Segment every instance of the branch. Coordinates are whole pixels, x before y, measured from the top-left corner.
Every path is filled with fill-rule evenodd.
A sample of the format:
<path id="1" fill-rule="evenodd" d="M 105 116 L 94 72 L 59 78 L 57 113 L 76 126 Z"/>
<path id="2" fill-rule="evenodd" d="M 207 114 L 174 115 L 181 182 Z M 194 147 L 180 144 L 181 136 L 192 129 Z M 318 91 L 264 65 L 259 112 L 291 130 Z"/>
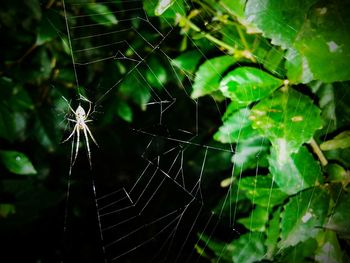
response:
<path id="1" fill-rule="evenodd" d="M 319 146 L 316 141 L 312 138 L 310 142 L 310 146 L 311 146 L 314 152 L 317 156 L 320 161 L 320 162 L 322 166 L 326 166 L 328 164 L 328 160 L 327 160 Z"/>

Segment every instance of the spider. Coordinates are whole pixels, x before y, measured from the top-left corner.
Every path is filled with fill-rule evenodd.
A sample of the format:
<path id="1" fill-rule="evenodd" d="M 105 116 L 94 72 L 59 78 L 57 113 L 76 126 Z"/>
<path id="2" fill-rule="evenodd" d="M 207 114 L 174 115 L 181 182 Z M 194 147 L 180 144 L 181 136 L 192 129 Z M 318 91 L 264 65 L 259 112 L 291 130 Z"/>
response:
<path id="1" fill-rule="evenodd" d="M 75 119 L 72 119 L 68 118 L 68 121 L 75 123 L 75 125 L 71 134 L 64 140 L 61 142 L 63 143 L 67 142 L 69 139 L 73 137 L 72 144 L 72 161 L 71 166 L 73 166 L 77 158 L 79 150 L 80 136 L 80 131 L 82 130 L 84 134 L 87 149 L 90 168 L 92 167 L 91 158 L 91 154 L 88 135 L 89 135 L 92 140 L 98 148 L 98 145 L 90 130 L 86 124 L 86 123 L 91 122 L 93 121 L 87 118 L 90 116 L 92 102 L 90 101 L 86 98 L 82 96 L 80 98 L 85 101 L 89 103 L 89 108 L 87 114 L 85 111 L 83 107 L 79 104 L 79 105 L 75 111 L 73 109 L 66 98 L 62 96 L 62 97 L 67 103 L 71 112 L 74 114 Z M 73 160 L 74 146 L 74 137 L 76 133 L 77 138 L 76 142 L 74 159 Z"/>

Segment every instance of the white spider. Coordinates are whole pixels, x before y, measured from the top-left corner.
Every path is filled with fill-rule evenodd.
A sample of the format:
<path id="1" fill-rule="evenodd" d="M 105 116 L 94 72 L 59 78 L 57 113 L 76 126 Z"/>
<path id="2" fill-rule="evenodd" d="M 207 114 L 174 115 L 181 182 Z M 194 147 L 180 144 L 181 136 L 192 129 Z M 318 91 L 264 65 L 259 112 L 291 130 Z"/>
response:
<path id="1" fill-rule="evenodd" d="M 74 138 L 73 136 L 76 134 L 77 138 L 76 142 L 74 159 L 72 158 L 71 157 L 72 161 L 71 166 L 73 166 L 77 158 L 79 150 L 80 136 L 80 131 L 82 130 L 84 134 L 87 149 L 90 168 L 92 167 L 91 159 L 91 155 L 88 134 L 97 147 L 98 145 L 86 123 L 88 122 L 92 122 L 93 121 L 88 119 L 91 109 L 92 102 L 85 98 L 86 97 L 80 96 L 82 97 L 80 98 L 89 103 L 89 108 L 87 114 L 85 111 L 83 107 L 79 104 L 79 105 L 75 111 L 72 108 L 67 100 L 67 99 L 62 96 L 62 97 L 67 103 L 71 111 L 74 115 L 76 119 L 72 119 L 68 118 L 68 120 L 74 123 L 75 123 L 75 125 L 72 132 L 62 143 L 67 142 L 69 139 L 73 137 L 73 138 L 72 143 L 72 156 L 73 158 L 74 146 Z"/>

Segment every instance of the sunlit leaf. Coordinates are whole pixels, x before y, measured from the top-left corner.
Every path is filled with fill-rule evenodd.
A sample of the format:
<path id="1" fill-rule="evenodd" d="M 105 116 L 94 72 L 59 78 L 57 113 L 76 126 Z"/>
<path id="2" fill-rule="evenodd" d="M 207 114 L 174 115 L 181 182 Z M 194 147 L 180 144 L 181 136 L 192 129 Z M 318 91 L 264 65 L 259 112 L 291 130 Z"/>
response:
<path id="1" fill-rule="evenodd" d="M 259 100 L 269 95 L 283 84 L 283 80 L 277 78 L 259 69 L 251 67 L 239 67 L 228 73 L 220 83 L 220 89 L 224 96 L 231 99 L 232 101 L 236 101 L 242 103 L 248 103 Z"/>
<path id="2" fill-rule="evenodd" d="M 259 233 L 249 233 L 241 235 L 238 239 L 233 240 L 231 243 L 226 243 L 212 239 L 204 235 L 199 236 L 215 254 L 219 257 L 225 262 L 230 262 L 251 263 L 260 261 L 264 257 L 265 253 L 265 248 L 263 242 L 263 236 Z"/>
<path id="3" fill-rule="evenodd" d="M 287 198 L 286 194 L 282 192 L 273 180 L 272 176 L 268 175 L 268 176 L 257 175 L 259 176 L 251 176 L 242 178 L 238 183 L 239 189 L 243 192 L 245 196 L 255 204 L 259 205 L 263 207 L 272 207 L 283 202 Z"/>
<path id="4" fill-rule="evenodd" d="M 248 229 L 251 231 L 256 232 L 262 232 L 266 230 L 266 224 L 268 220 L 269 214 L 269 208 L 258 206 L 256 206 L 251 212 L 248 218 L 241 218 L 237 220 L 238 222 L 242 224 Z"/>
<path id="5" fill-rule="evenodd" d="M 308 11 L 307 19 L 305 20 L 294 45 L 307 60 L 314 78 L 327 82 L 341 81 L 350 80 L 350 73 L 348 69 L 350 65 L 350 36 L 349 32 L 350 24 L 350 19 L 348 13 L 350 6 L 350 2 L 346 0 L 340 0 L 336 1 L 319 1 Z M 299 0 L 298 2 L 303 2 L 303 0 Z M 292 4 L 295 5 L 295 0 Z"/>
<path id="6" fill-rule="evenodd" d="M 254 169 L 256 166 L 261 167 L 267 167 L 268 165 L 267 158 L 270 144 L 267 139 L 260 136 L 253 136 L 247 139 L 239 141 L 236 146 L 234 155 L 232 157 L 232 161 L 234 164 L 234 170 L 235 174 L 239 174 L 239 173 L 248 169 Z"/>
<path id="7" fill-rule="evenodd" d="M 286 58 L 285 67 L 287 71 L 287 76 L 290 83 L 309 83 L 312 79 L 313 81 L 313 75 L 309 67 L 309 65 L 307 59 L 300 54 L 298 50 L 292 48 L 288 50 L 286 54 Z"/>
<path id="8" fill-rule="evenodd" d="M 2 150 L 1 152 L 0 150 L 0 159 L 4 166 L 11 172 L 16 174 L 25 175 L 33 175 L 37 173 L 37 172 L 31 162 L 28 158 L 27 156 L 22 153 L 14 151 L 6 151 Z"/>
<path id="9" fill-rule="evenodd" d="M 246 4 L 245 13 L 246 19 L 254 24 L 262 31 L 264 36 L 272 40 L 272 44 L 282 46 L 284 49 L 291 46 L 296 38 L 299 31 L 301 29 L 304 22 L 305 12 L 318 0 L 299 0 L 295 1 L 285 0 L 278 1 L 266 0 L 262 0 L 257 2 L 252 0 L 248 0 Z M 286 8 L 289 12 L 285 12 Z"/>
<path id="10" fill-rule="evenodd" d="M 301 147 L 298 152 L 290 155 L 286 155 L 285 153 L 275 149 L 271 147 L 271 155 L 269 159 L 269 169 L 274 178 L 275 181 L 282 191 L 289 194 L 294 194 L 300 191 L 309 187 L 321 184 L 323 181 L 321 169 L 319 163 L 315 161 L 312 155 L 305 147 Z"/>
<path id="11" fill-rule="evenodd" d="M 176 14 L 185 15 L 185 8 L 184 1 L 182 0 L 144 0 L 143 2 L 143 6 L 145 10 L 149 16 L 160 16 L 162 20 L 163 18 L 165 23 L 169 23 L 168 19 L 172 19 L 175 20 L 176 18 Z"/>
<path id="12" fill-rule="evenodd" d="M 244 25 L 248 33 L 256 33 L 261 32 L 245 17 L 244 12 L 245 6 L 247 1 L 245 0 L 220 0 L 219 4 L 223 7 L 226 12 L 230 14 L 235 16 L 242 25 Z"/>
<path id="13" fill-rule="evenodd" d="M 248 20 L 258 27 L 262 32 L 264 36 L 271 39 L 273 44 L 278 45 L 285 49 L 289 48 L 292 49 L 287 57 L 287 61 L 288 76 L 291 77 L 291 81 L 297 83 L 301 82 L 304 83 L 310 81 L 311 77 L 317 79 L 327 82 L 350 80 L 350 74 L 348 70 L 350 58 L 349 51 L 350 38 L 348 29 L 350 24 L 350 20 L 346 10 L 349 10 L 349 2 L 345 0 L 333 2 L 310 0 L 305 1 L 301 0 L 294 1 L 286 0 L 279 1 L 265 0 L 257 2 L 252 0 L 248 0 L 246 5 L 245 14 Z"/>
<path id="14" fill-rule="evenodd" d="M 158 3 L 155 9 L 155 14 L 158 16 L 162 15 L 164 12 L 176 2 L 176 0 L 158 0 Z"/>
<path id="15" fill-rule="evenodd" d="M 201 65 L 196 73 L 195 79 L 193 85 L 193 90 L 191 94 L 191 98 L 197 98 L 209 94 L 218 90 L 221 78 L 223 77 L 223 73 L 231 66 L 237 61 L 231 56 L 221 56 L 210 59 L 206 61 Z"/>
<path id="16" fill-rule="evenodd" d="M 214 139 L 222 143 L 231 143 L 238 142 L 241 140 L 245 140 L 254 136 L 258 135 L 256 131 L 252 128 L 250 119 L 248 119 L 250 112 L 248 108 L 244 108 L 236 112 L 226 119 L 223 124 L 215 134 Z"/>
<path id="17" fill-rule="evenodd" d="M 116 25 L 118 22 L 114 12 L 106 5 L 98 3 L 90 3 L 92 4 L 83 5 L 84 8 L 86 12 L 92 20 L 99 24 L 103 25 L 108 26 Z"/>
<path id="18" fill-rule="evenodd" d="M 232 261 L 234 262 L 251 263 L 259 261 L 265 256 L 266 250 L 264 243 L 263 236 L 259 233 L 248 233 L 242 235 L 236 240 L 235 240 L 229 245 L 233 247 L 232 252 Z"/>
<path id="19" fill-rule="evenodd" d="M 322 124 L 320 116 L 320 111 L 313 103 L 310 98 L 290 88 L 288 90 L 282 89 L 276 92 L 271 96 L 262 100 L 252 108 L 250 118 L 253 123 L 253 127 L 257 129 L 264 136 L 270 139 L 275 148 L 279 149 L 281 155 L 280 159 L 285 157 L 290 153 L 297 152 L 302 144 L 311 140 L 316 130 L 321 128 Z"/>
<path id="20" fill-rule="evenodd" d="M 282 238 L 279 244 L 280 247 L 294 246 L 300 242 L 306 241 L 308 238 L 316 237 L 319 232 L 324 230 L 320 229 L 326 218 L 328 212 L 329 200 L 328 194 L 323 190 L 316 187 L 299 193 L 298 195 L 291 197 L 282 214 L 281 229 L 282 227 L 281 238 Z"/>

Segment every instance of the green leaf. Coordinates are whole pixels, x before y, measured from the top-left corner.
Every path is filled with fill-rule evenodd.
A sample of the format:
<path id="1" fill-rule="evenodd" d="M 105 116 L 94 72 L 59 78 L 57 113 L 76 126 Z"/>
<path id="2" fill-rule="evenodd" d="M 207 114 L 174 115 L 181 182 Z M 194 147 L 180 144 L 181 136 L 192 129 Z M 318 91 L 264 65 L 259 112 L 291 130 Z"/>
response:
<path id="1" fill-rule="evenodd" d="M 281 230 L 282 228 L 280 245 L 278 246 L 282 248 L 290 246 L 294 246 L 300 242 L 306 241 L 307 239 L 316 237 L 319 232 L 322 231 L 322 226 L 325 220 L 328 211 L 329 203 L 329 196 L 325 191 L 317 187 L 306 190 L 291 198 L 284 208 L 284 212 L 282 213 Z"/>
<path id="2" fill-rule="evenodd" d="M 245 9 L 245 15 L 248 21 L 249 21 L 256 25 L 262 32 L 265 37 L 271 39 L 272 44 L 280 46 L 284 49 L 291 46 L 294 41 L 304 22 L 305 16 L 308 10 L 317 0 L 282 0 L 278 1 L 268 0 L 259 0 L 261 1 L 248 0 Z"/>
<path id="3" fill-rule="evenodd" d="M 131 108 L 125 101 L 121 100 L 120 99 L 117 103 L 117 113 L 119 117 L 120 117 L 127 122 L 132 122 L 133 117 L 133 113 Z"/>
<path id="4" fill-rule="evenodd" d="M 167 72 L 163 65 L 153 56 L 148 60 L 146 74 L 146 78 L 150 85 L 158 89 L 162 89 L 167 81 L 168 79 Z"/>
<path id="5" fill-rule="evenodd" d="M 55 12 L 51 10 L 47 9 L 43 15 L 42 19 L 40 21 L 37 31 L 37 36 L 36 40 L 35 45 L 41 45 L 52 40 L 58 36 L 59 35 L 58 31 L 63 30 L 64 30 L 64 25 L 60 16 Z"/>
<path id="6" fill-rule="evenodd" d="M 248 169 L 254 169 L 257 165 L 260 167 L 267 167 L 268 165 L 267 158 L 270 144 L 267 139 L 260 136 L 255 136 L 239 142 L 236 146 L 234 155 L 232 157 L 232 161 L 234 164 L 235 169 L 234 170 L 235 174 L 239 174 L 239 173 Z"/>
<path id="7" fill-rule="evenodd" d="M 314 254 L 316 250 L 318 245 L 316 240 L 314 238 L 310 238 L 304 242 L 299 243 L 295 246 L 291 247 L 287 247 L 283 252 L 284 255 L 280 262 L 287 263 L 295 263 L 296 261 L 302 263 L 307 263 L 314 258 Z M 323 262 L 321 263 L 325 263 L 327 262 Z"/>
<path id="8" fill-rule="evenodd" d="M 246 28 L 247 32 L 251 34 L 260 32 L 259 31 L 244 15 L 244 10 L 247 0 L 220 0 L 219 3 L 224 9 L 227 12 L 232 15 L 236 17 L 239 22 Z"/>
<path id="9" fill-rule="evenodd" d="M 177 14 L 184 15 L 186 14 L 186 12 L 183 0 L 144 0 L 143 3 L 144 10 L 145 10 L 148 16 L 159 16 L 163 19 L 164 19 L 165 24 L 169 24 L 169 23 L 168 19 L 172 19 L 175 20 Z"/>
<path id="10" fill-rule="evenodd" d="M 267 53 L 263 58 L 264 59 L 260 59 L 259 54 L 257 58 L 258 62 L 262 63 L 266 69 L 278 76 L 281 77 L 285 74 L 284 73 L 282 66 L 282 61 L 284 61 L 285 56 L 285 52 L 279 48 L 272 46 Z M 260 44 L 259 47 L 261 46 Z"/>
<path id="11" fill-rule="evenodd" d="M 220 83 L 220 89 L 224 96 L 240 103 L 248 103 L 259 100 L 269 95 L 283 84 L 283 80 L 278 79 L 267 73 L 259 69 L 251 67 L 239 67 L 228 73 Z"/>
<path id="12" fill-rule="evenodd" d="M 350 37 L 349 33 L 350 21 L 347 11 L 350 6 L 347 0 L 332 1 L 302 0 L 283 0 L 279 1 L 267 0 L 257 1 L 249 0 L 246 5 L 245 14 L 248 20 L 257 26 L 262 32 L 264 36 L 271 39 L 272 44 L 278 45 L 285 49 L 292 49 L 287 57 L 287 63 L 288 75 L 293 83 L 305 83 L 310 81 L 310 77 L 327 82 L 350 80 L 349 66 L 350 52 Z"/>
<path id="13" fill-rule="evenodd" d="M 138 105 L 140 106 L 142 110 L 146 110 L 146 105 L 149 101 L 151 97 L 151 95 L 147 85 L 143 79 L 139 76 L 140 72 L 139 72 L 135 70 L 128 75 L 127 75 L 120 85 L 119 90 L 120 93 L 133 101 Z"/>
<path id="14" fill-rule="evenodd" d="M 350 214 L 350 194 L 347 192 L 341 190 L 337 190 L 342 192 L 338 193 L 336 193 L 336 202 L 334 205 L 332 212 L 330 216 L 327 220 L 325 225 L 323 226 L 327 229 L 337 232 L 340 236 L 344 236 L 348 238 L 349 238 L 350 234 L 350 226 L 349 222 Z"/>
<path id="15" fill-rule="evenodd" d="M 314 78 L 327 82 L 341 81 L 350 80 L 350 73 L 348 69 L 350 65 L 350 36 L 349 32 L 350 24 L 350 19 L 348 13 L 350 9 L 350 2 L 347 0 L 329 1 L 323 0 L 314 5 L 307 11 L 307 15 L 302 27 L 298 34 L 298 36 L 294 45 L 307 60 Z"/>
<path id="16" fill-rule="evenodd" d="M 302 144 L 311 140 L 316 130 L 321 128 L 322 124 L 320 116 L 320 111 L 313 103 L 310 98 L 290 88 L 286 89 L 282 89 L 276 92 L 269 97 L 262 100 L 252 108 L 250 118 L 253 123 L 253 128 L 256 128 L 262 136 L 269 138 L 273 145 L 279 152 L 281 154 L 280 159 L 287 158 L 290 153 L 297 152 Z"/>
<path id="17" fill-rule="evenodd" d="M 204 243 L 205 241 L 205 248 L 207 247 L 211 250 L 225 262 L 232 262 L 231 256 L 232 250 L 229 243 L 227 246 L 227 244 L 223 242 L 209 237 L 202 233 L 203 234 L 198 234 L 200 241 L 201 239 Z"/>
<path id="18" fill-rule="evenodd" d="M 263 259 L 265 255 L 266 247 L 265 249 L 263 237 L 260 233 L 256 233 L 252 232 L 254 233 L 249 233 L 241 235 L 239 239 L 233 241 L 229 246 L 232 246 L 232 261 L 234 262 L 247 263 L 251 263 L 259 261 Z"/>
<path id="19" fill-rule="evenodd" d="M 345 190 L 346 186 L 350 183 L 350 173 L 347 171 L 341 166 L 340 165 L 331 163 L 332 164 L 327 165 L 326 167 L 326 171 L 328 175 L 328 181 L 335 183 L 341 183 Z"/>
<path id="20" fill-rule="evenodd" d="M 0 204 L 0 218 L 7 218 L 9 215 L 14 214 L 16 213 L 16 209 L 14 205 L 12 204 Z"/>
<path id="21" fill-rule="evenodd" d="M 45 43 L 50 41 L 57 36 L 57 33 L 53 27 L 49 22 L 45 20 L 41 20 L 41 22 L 39 26 L 36 40 L 35 45 L 41 45 Z"/>
<path id="22" fill-rule="evenodd" d="M 202 57 L 202 54 L 197 50 L 192 50 L 187 52 L 186 52 L 175 58 L 171 61 L 171 64 L 183 71 L 185 74 L 191 76 L 194 72 L 199 62 Z"/>
<path id="23" fill-rule="evenodd" d="M 222 74 L 231 66 L 237 61 L 231 56 L 226 55 L 222 56 L 213 58 L 206 61 L 201 65 L 196 73 L 195 79 L 193 85 L 193 90 L 191 96 L 193 98 L 197 98 L 209 94 L 218 90 L 219 89 L 220 79 L 222 78 Z"/>
<path id="24" fill-rule="evenodd" d="M 287 197 L 285 193 L 281 191 L 273 180 L 271 175 L 265 176 L 259 175 L 254 177 L 251 176 L 242 178 L 238 184 L 239 188 L 249 200 L 253 203 L 263 207 L 272 207 L 283 202 Z"/>
<path id="25" fill-rule="evenodd" d="M 321 169 L 320 165 L 315 160 L 311 154 L 306 147 L 301 147 L 298 152 L 290 155 L 285 155 L 285 153 L 275 149 L 272 146 L 271 151 L 271 155 L 269 159 L 269 169 L 274 179 L 282 191 L 291 195 L 309 187 L 321 184 L 323 181 Z"/>
<path id="26" fill-rule="evenodd" d="M 32 175 L 37 174 L 37 172 L 30 161 L 27 156 L 22 153 L 14 151 L 7 151 L 1 150 L 0 153 L 0 159 L 1 161 L 8 170 L 13 173 L 23 175 Z"/>
<path id="27" fill-rule="evenodd" d="M 84 8 L 86 12 L 92 20 L 99 24 L 107 26 L 117 25 L 118 21 L 113 11 L 107 6 L 103 4 L 95 3 L 90 3 L 92 4 L 83 5 Z"/>
<path id="28" fill-rule="evenodd" d="M 247 107 L 236 112 L 226 119 L 223 124 L 215 134 L 214 139 L 222 143 L 231 143 L 238 142 L 241 140 L 245 140 L 258 135 L 256 131 L 251 127 L 251 122 L 248 118 L 250 111 Z"/>
<path id="29" fill-rule="evenodd" d="M 350 168 L 350 148 L 345 148 L 347 149 L 339 149 L 327 151 L 324 152 L 324 154 L 327 160 L 331 161 L 335 161 L 341 164 L 345 167 Z"/>
<path id="30" fill-rule="evenodd" d="M 327 135 L 327 134 L 332 132 L 339 128 L 343 128 L 349 125 L 350 121 L 350 109 L 349 104 L 350 98 L 350 94 L 348 91 L 350 87 L 348 82 L 325 84 L 319 81 L 316 82 L 312 83 L 311 82 L 310 87 L 314 93 L 318 96 L 319 100 L 319 105 L 322 111 L 321 116 L 325 124 L 321 134 Z"/>
<path id="31" fill-rule="evenodd" d="M 342 250 L 338 241 L 336 233 L 332 231 L 325 231 L 322 236 L 322 241 L 321 246 L 320 244 L 317 250 L 316 249 L 315 258 L 316 262 L 320 262 L 321 263 L 325 262 L 330 263 L 341 263 L 343 262 L 342 255 Z"/>
<path id="32" fill-rule="evenodd" d="M 176 2 L 176 0 L 159 0 L 157 5 L 155 9 L 155 14 L 158 16 L 162 15 L 164 12 Z"/>
<path id="33" fill-rule="evenodd" d="M 332 139 L 324 142 L 320 145 L 321 150 L 325 151 L 339 149 L 344 149 L 350 147 L 350 131 L 344 131 L 339 134 Z"/>
<path id="34" fill-rule="evenodd" d="M 269 224 L 267 230 L 267 237 L 265 243 L 266 248 L 267 246 L 266 258 L 270 260 L 273 260 L 276 249 L 277 249 L 277 245 L 280 234 L 280 225 L 281 207 L 279 207 L 273 214 L 271 220 L 270 218 Z"/>
<path id="35" fill-rule="evenodd" d="M 225 183 L 227 187 L 231 184 L 227 194 L 220 200 L 213 210 L 216 214 L 223 215 L 228 217 L 232 216 L 232 211 L 236 208 L 239 212 L 241 204 L 242 205 L 244 205 L 244 208 L 248 208 L 245 202 L 248 202 L 245 197 L 244 192 L 239 189 L 238 190 L 239 183 L 236 183 L 236 179 L 237 178 L 233 177 L 232 178 L 228 178 L 224 179 L 221 183 L 221 186 Z M 224 182 L 225 181 L 229 182 L 228 183 Z"/>
<path id="36" fill-rule="evenodd" d="M 200 235 L 200 239 L 205 242 L 208 247 L 221 259 L 225 262 L 229 262 L 250 263 L 257 262 L 264 258 L 265 252 L 265 248 L 263 242 L 263 236 L 259 233 L 247 233 L 234 240 L 230 243 L 226 244 L 226 243 L 214 240 L 204 235 Z"/>
<path id="37" fill-rule="evenodd" d="M 269 213 L 268 208 L 259 206 L 256 206 L 254 210 L 252 210 L 248 218 L 241 218 L 236 221 L 242 224 L 249 230 L 255 232 L 262 232 L 266 230 L 266 225 L 268 221 Z"/>
<path id="38" fill-rule="evenodd" d="M 313 75 L 309 67 L 307 59 L 300 54 L 296 49 L 291 48 L 287 51 L 285 59 L 286 57 L 285 67 L 287 71 L 287 75 L 288 79 L 292 84 L 303 83 L 309 83 L 312 79 L 313 81 Z"/>

